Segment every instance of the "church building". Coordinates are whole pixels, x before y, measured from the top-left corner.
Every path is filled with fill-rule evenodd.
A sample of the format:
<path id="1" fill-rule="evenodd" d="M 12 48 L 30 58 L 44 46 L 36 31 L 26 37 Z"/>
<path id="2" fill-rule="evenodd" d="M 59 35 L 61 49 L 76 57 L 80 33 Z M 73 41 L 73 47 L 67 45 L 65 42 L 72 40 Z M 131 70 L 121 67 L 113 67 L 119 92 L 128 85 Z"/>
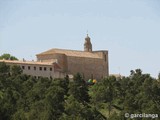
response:
<path id="1" fill-rule="evenodd" d="M 108 56 L 108 51 L 106 50 L 93 51 L 92 49 L 92 45 L 90 37 L 87 34 L 84 45 L 84 51 L 70 50 L 62 49 L 58 49 L 54 48 L 36 55 L 37 57 L 37 61 L 46 62 L 56 62 L 61 68 L 64 73 L 73 75 L 77 73 L 78 72 L 83 76 L 85 80 L 92 79 L 96 79 L 98 80 L 104 77 L 109 75 L 109 71 Z"/>
<path id="2" fill-rule="evenodd" d="M 23 73 L 37 77 L 44 76 L 42 77 L 62 78 L 66 75 L 75 75 L 76 73 L 80 73 L 83 77 L 86 80 L 91 79 L 95 79 L 99 80 L 104 77 L 109 76 L 109 72 L 108 55 L 108 51 L 106 50 L 93 51 L 92 49 L 92 45 L 90 37 L 89 37 L 87 33 L 84 44 L 84 49 L 83 51 L 73 50 L 60 49 L 54 48 L 36 55 L 37 57 L 37 61 L 27 61 L 25 60 L 21 61 L 1 60 L 0 61 L 1 62 L 5 62 L 6 64 L 13 65 L 18 65 L 22 68 L 23 72 Z"/>

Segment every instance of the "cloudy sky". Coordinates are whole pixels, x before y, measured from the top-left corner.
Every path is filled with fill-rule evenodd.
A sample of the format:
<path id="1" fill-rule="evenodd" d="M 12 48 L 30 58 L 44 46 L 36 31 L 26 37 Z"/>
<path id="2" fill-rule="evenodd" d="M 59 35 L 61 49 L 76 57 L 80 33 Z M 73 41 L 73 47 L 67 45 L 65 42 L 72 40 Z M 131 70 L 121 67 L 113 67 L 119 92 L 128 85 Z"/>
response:
<path id="1" fill-rule="evenodd" d="M 83 50 L 84 39 L 86 36 L 87 30 L 91 39 L 93 50 L 109 50 L 109 61 L 110 73 L 120 73 L 123 75 L 129 75 L 132 69 L 140 68 L 145 73 L 150 73 L 153 77 L 157 77 L 157 76 L 160 71 L 160 6 L 160 0 L 0 0 L 0 54 L 9 53 L 19 58 L 20 59 L 24 58 L 28 60 L 36 59 L 35 55 L 49 49 L 54 48 L 58 48 L 78 50 Z"/>

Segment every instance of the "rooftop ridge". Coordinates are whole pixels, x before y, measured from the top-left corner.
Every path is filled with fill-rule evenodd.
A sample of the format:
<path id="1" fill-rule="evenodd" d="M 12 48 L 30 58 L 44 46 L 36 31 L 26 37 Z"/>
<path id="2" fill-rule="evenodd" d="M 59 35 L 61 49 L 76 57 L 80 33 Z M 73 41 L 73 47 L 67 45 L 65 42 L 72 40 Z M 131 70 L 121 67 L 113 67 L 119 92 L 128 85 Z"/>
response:
<path id="1" fill-rule="evenodd" d="M 93 52 L 84 51 L 76 50 L 62 49 L 54 48 L 52 49 L 51 49 L 36 55 L 37 56 L 44 55 L 59 54 L 65 54 L 67 56 L 84 57 L 89 58 L 100 58 L 102 57 L 97 54 L 95 53 L 97 52 L 91 51 Z"/>
<path id="2" fill-rule="evenodd" d="M 55 63 L 51 62 L 44 62 L 34 61 L 30 61 L 16 60 L 0 60 L 0 62 L 12 63 L 19 64 L 23 63 L 24 64 L 33 64 L 46 65 L 53 65 Z"/>

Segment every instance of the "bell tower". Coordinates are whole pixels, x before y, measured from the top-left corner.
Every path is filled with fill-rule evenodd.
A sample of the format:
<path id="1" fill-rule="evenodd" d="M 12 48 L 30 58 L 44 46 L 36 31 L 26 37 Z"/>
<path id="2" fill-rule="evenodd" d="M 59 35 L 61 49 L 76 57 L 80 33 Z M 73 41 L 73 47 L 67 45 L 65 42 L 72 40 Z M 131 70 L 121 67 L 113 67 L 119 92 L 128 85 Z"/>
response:
<path id="1" fill-rule="evenodd" d="M 85 53 L 86 52 L 92 52 L 92 45 L 90 41 L 90 36 L 89 38 L 88 33 L 85 39 L 84 48 Z"/>

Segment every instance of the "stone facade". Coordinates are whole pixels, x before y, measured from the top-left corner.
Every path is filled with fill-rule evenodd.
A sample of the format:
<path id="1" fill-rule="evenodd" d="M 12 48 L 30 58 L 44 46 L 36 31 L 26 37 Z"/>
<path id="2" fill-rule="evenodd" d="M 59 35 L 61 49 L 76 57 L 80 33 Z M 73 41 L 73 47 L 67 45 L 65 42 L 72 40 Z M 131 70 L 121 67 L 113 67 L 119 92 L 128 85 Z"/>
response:
<path id="1" fill-rule="evenodd" d="M 11 66 L 16 65 L 20 66 L 22 69 L 24 74 L 31 75 L 38 78 L 39 77 L 46 77 L 51 78 L 52 76 L 53 80 L 55 78 L 64 78 L 65 75 L 62 71 L 61 73 L 61 69 L 57 63 L 45 62 L 41 63 L 43 62 L 30 61 L 26 61 L 22 60 L 24 61 L 10 60 L 0 60 L 0 62 L 5 62 L 6 64 Z"/>
<path id="2" fill-rule="evenodd" d="M 71 50 L 59 49 L 51 49 L 42 53 L 36 55 L 37 57 L 37 61 L 24 61 L 26 60 L 21 61 L 1 60 L 0 61 L 0 62 L 4 62 L 10 65 L 18 65 L 23 69 L 23 73 L 37 77 L 41 76 L 46 77 L 59 78 L 63 78 L 67 73 L 70 77 L 71 76 L 79 72 L 84 78 L 86 80 L 91 79 L 95 79 L 99 80 L 104 77 L 109 75 L 108 53 L 108 51 L 106 50 L 96 51 L 92 51 L 92 45 L 90 39 L 90 38 L 87 34 L 87 38 L 86 36 L 84 46 L 84 51 Z"/>
<path id="3" fill-rule="evenodd" d="M 84 51 L 69 50 L 61 49 L 52 49 L 39 54 L 37 54 L 37 61 L 46 62 L 55 62 L 59 64 L 62 69 L 62 71 L 66 73 L 67 74 L 76 74 L 77 72 L 81 73 L 85 80 L 90 79 L 96 79 L 98 80 L 104 77 L 109 75 L 109 71 L 108 56 L 108 51 L 106 50 L 96 51 L 92 51 L 92 45 L 89 37 L 87 34 L 87 38 L 86 36 L 84 46 Z"/>

